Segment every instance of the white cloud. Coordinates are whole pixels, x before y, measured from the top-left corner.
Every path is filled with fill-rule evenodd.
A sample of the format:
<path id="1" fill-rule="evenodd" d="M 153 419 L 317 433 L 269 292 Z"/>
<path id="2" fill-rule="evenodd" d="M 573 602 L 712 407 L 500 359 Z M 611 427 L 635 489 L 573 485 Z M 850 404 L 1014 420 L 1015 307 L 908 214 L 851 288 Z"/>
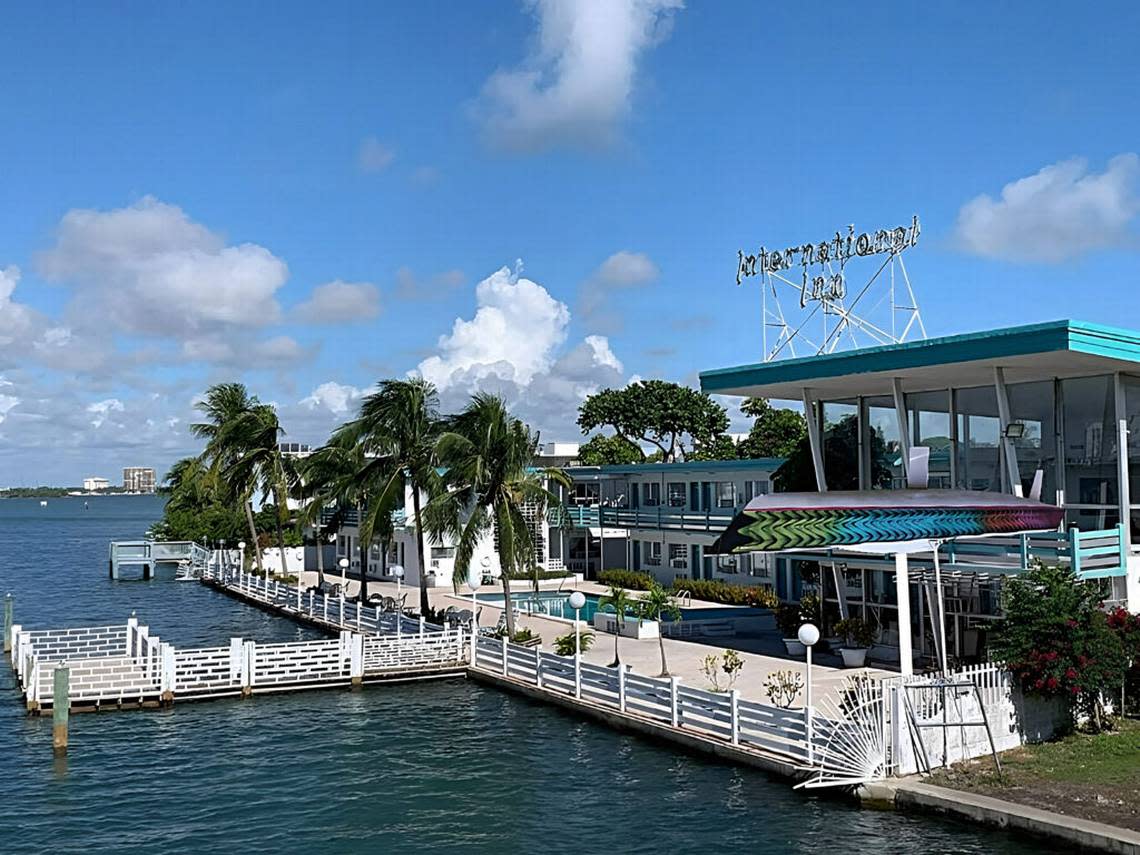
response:
<path id="1" fill-rule="evenodd" d="M 532 152 L 556 145 L 595 147 L 611 144 L 617 138 L 619 124 L 629 112 L 639 56 L 668 35 L 673 12 L 682 7 L 682 0 L 529 0 L 539 20 L 536 47 L 521 67 L 511 70 L 498 70 L 487 80 L 473 110 L 489 142 L 499 148 Z"/>
<path id="2" fill-rule="evenodd" d="M 374 318 L 380 313 L 379 289 L 374 285 L 366 282 L 356 283 L 346 282 L 339 279 L 316 286 L 308 300 L 296 306 L 293 311 L 294 318 L 302 322 L 310 324 L 349 322 Z"/>
<path id="3" fill-rule="evenodd" d="M 77 313 L 89 317 L 93 313 L 112 328 L 132 333 L 178 338 L 190 337 L 218 325 L 256 327 L 279 321 L 281 312 L 274 295 L 288 277 L 287 265 L 265 248 L 251 243 L 229 246 L 220 235 L 189 219 L 180 208 L 147 196 L 129 207 L 108 211 L 73 209 L 61 219 L 54 247 L 39 256 L 39 268 L 45 278 L 78 286 Z"/>
<path id="4" fill-rule="evenodd" d="M 646 254 L 622 250 L 610 256 L 583 283 L 579 291 L 579 311 L 581 318 L 593 328 L 610 332 L 620 329 L 621 325 L 620 318 L 609 309 L 609 297 L 613 292 L 644 286 L 656 280 L 660 272 L 655 263 Z"/>
<path id="5" fill-rule="evenodd" d="M 231 336 L 208 335 L 186 340 L 182 347 L 182 355 L 186 360 L 208 362 L 234 369 L 279 369 L 289 367 L 312 358 L 316 351 L 316 347 L 304 347 L 290 336 L 281 335 L 262 340 L 245 340 Z"/>
<path id="6" fill-rule="evenodd" d="M 5 268 L 0 268 L 0 367 L 9 364 L 15 364 L 23 358 L 28 344 L 40 322 L 39 316 L 26 306 L 14 301 L 13 295 L 21 277 L 21 269 L 12 265 Z"/>
<path id="7" fill-rule="evenodd" d="M 451 333 L 440 338 L 440 353 L 420 362 L 417 372 L 438 386 L 445 411 L 461 408 L 471 393 L 484 390 L 503 396 L 512 410 L 534 426 L 562 436 L 576 436 L 578 432 L 573 425 L 581 399 L 604 386 L 621 385 L 623 367 L 604 336 L 591 335 L 564 352 L 570 318 L 569 310 L 537 283 L 503 268 L 478 284 L 476 290 L 477 308 L 473 318 L 455 320 Z"/>
<path id="8" fill-rule="evenodd" d="M 375 137 L 368 137 L 362 142 L 358 152 L 357 164 L 360 171 L 366 173 L 378 173 L 389 167 L 395 158 L 395 150 L 390 146 L 383 143 Z"/>
<path id="9" fill-rule="evenodd" d="M 1140 194 L 1137 180 L 1140 175 L 1140 157 L 1133 153 L 1126 153 L 1113 158 L 1103 173 L 1089 172 L 1087 160 L 1075 158 L 1047 166 L 1034 175 L 1006 184 L 998 200 L 983 194 L 966 203 L 959 212 L 955 232 L 957 242 L 964 250 L 984 257 L 1014 261 L 1060 262 L 1098 249 L 1135 244 L 1136 236 L 1130 227 L 1140 210 Z"/>
<path id="10" fill-rule="evenodd" d="M 312 410 L 323 408 L 334 414 L 338 415 L 346 413 L 355 402 L 364 394 L 363 390 L 350 385 L 341 384 L 334 381 L 328 381 L 317 386 L 310 395 L 300 401 L 300 404 Z"/>
<path id="11" fill-rule="evenodd" d="M 86 409 L 87 413 L 92 414 L 91 425 L 97 429 L 101 427 L 111 416 L 112 412 L 124 412 L 124 405 L 121 400 L 114 398 L 113 398 L 89 404 Z"/>

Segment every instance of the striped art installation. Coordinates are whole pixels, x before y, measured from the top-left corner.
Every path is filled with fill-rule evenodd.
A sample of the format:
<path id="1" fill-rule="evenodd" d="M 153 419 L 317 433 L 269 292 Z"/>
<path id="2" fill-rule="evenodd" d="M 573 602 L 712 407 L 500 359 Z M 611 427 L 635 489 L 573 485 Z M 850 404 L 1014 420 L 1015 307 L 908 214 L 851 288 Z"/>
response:
<path id="1" fill-rule="evenodd" d="M 1063 509 L 1011 495 L 945 490 L 900 490 L 844 492 L 771 494 L 754 498 L 732 521 L 724 533 L 705 551 L 710 554 L 721 554 L 864 544 L 1055 529 L 1061 524 Z"/>

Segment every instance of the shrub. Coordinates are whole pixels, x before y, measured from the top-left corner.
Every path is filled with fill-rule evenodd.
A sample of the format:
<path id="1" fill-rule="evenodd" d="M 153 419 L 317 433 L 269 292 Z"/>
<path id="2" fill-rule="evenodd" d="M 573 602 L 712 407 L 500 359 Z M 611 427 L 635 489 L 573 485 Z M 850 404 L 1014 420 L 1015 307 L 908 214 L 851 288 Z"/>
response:
<path id="1" fill-rule="evenodd" d="M 555 653 L 562 656 L 573 656 L 575 652 L 575 646 L 576 636 L 574 632 L 569 632 L 564 635 L 556 637 L 553 642 L 553 648 Z M 577 636 L 580 640 L 581 652 L 585 652 L 590 649 L 595 639 L 595 633 L 587 631 L 583 631 Z"/>
<path id="2" fill-rule="evenodd" d="M 694 599 L 731 605 L 774 609 L 778 604 L 778 598 L 769 588 L 757 586 L 743 586 L 733 585 L 720 580 L 680 579 L 673 582 L 673 591 L 688 591 Z"/>
<path id="3" fill-rule="evenodd" d="M 509 579 L 513 581 L 533 581 L 537 578 L 540 581 L 546 580 L 563 579 L 571 575 L 568 571 L 551 571 L 539 569 L 537 572 L 530 570 L 518 570 L 512 571 L 507 574 Z"/>
<path id="4" fill-rule="evenodd" d="M 835 631 L 846 639 L 848 643 L 857 648 L 869 648 L 874 643 L 875 635 L 875 629 L 874 625 L 857 617 L 850 617 L 836 622 Z"/>
<path id="5" fill-rule="evenodd" d="M 701 670 L 709 681 L 712 691 L 717 692 L 727 692 L 732 689 L 743 666 L 744 661 L 735 650 L 726 649 L 722 657 L 715 654 L 708 655 L 702 661 Z"/>
<path id="6" fill-rule="evenodd" d="M 996 625 L 989 642 L 990 656 L 1006 665 L 1027 693 L 1051 697 L 1064 696 L 1075 719 L 1086 717 L 1095 730 L 1104 726 L 1102 695 L 1118 693 L 1128 667 L 1128 653 L 1121 618 L 1114 612 L 1111 619 L 1101 610 L 1100 590 L 1096 584 L 1077 580 L 1070 568 L 1039 566 L 1023 576 L 1007 582 L 1003 594 L 1004 616 Z"/>
<path id="7" fill-rule="evenodd" d="M 783 638 L 795 639 L 799 629 L 803 622 L 799 605 L 786 603 L 779 606 L 775 615 L 778 627 Z"/>
<path id="8" fill-rule="evenodd" d="M 621 569 L 608 569 L 600 572 L 598 576 L 598 582 L 604 585 L 635 590 L 648 590 L 655 580 L 651 575 L 643 572 Z"/>
<path id="9" fill-rule="evenodd" d="M 804 686 L 802 675 L 798 672 L 789 670 L 781 670 L 769 674 L 764 686 L 766 695 L 775 706 L 784 709 L 789 709 Z"/>

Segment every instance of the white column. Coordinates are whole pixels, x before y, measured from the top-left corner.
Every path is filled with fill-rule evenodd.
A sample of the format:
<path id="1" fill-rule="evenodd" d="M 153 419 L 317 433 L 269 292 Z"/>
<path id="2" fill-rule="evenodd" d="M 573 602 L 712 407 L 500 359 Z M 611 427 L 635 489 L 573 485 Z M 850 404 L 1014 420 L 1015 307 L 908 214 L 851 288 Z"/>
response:
<path id="1" fill-rule="evenodd" d="M 1023 496 L 1020 473 L 1016 454 L 1016 450 L 1013 440 L 1005 436 L 1007 428 L 1012 421 L 1003 369 L 999 367 L 994 367 L 995 387 L 1001 434 L 1000 440 L 1005 464 L 1003 472 L 1008 482 L 1011 493 L 1017 496 Z"/>
<path id="2" fill-rule="evenodd" d="M 911 633 L 911 614 L 910 610 L 908 560 L 906 553 L 895 553 L 895 565 L 898 626 L 898 642 L 900 653 L 900 671 L 904 676 L 913 674 L 913 651 Z"/>
<path id="3" fill-rule="evenodd" d="M 900 378 L 894 377 L 892 381 L 892 387 L 899 438 L 902 464 L 908 485 L 910 474 L 910 452 L 911 446 L 909 425 L 905 400 L 905 396 Z"/>
<path id="4" fill-rule="evenodd" d="M 818 490 L 826 493 L 827 487 L 822 452 L 822 442 L 820 432 L 820 421 L 813 408 L 813 398 L 809 389 L 803 388 L 803 394 L 804 416 L 806 421 L 813 466 Z"/>

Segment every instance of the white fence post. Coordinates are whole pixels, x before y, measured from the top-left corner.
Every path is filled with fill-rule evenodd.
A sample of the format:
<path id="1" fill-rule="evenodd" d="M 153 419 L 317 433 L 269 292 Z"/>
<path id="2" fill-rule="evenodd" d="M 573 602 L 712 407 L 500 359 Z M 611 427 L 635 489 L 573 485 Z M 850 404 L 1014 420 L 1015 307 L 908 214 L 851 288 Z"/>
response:
<path id="1" fill-rule="evenodd" d="M 135 653 L 133 643 L 138 621 L 133 612 L 127 621 L 126 640 L 126 645 L 125 656 L 130 657 Z"/>
<path id="2" fill-rule="evenodd" d="M 328 619 L 328 598 L 326 594 L 322 594 L 322 603 L 323 607 L 322 616 L 322 620 L 327 623 Z"/>
<path id="3" fill-rule="evenodd" d="M 502 660 L 502 676 L 508 676 L 508 660 L 509 654 L 508 641 L 505 635 L 501 638 L 502 648 L 501 652 Z"/>
<path id="4" fill-rule="evenodd" d="M 734 688 L 730 690 L 729 694 L 730 708 L 730 722 L 731 744 L 735 746 L 739 746 L 739 690 Z"/>
<path id="5" fill-rule="evenodd" d="M 172 701 L 176 688 L 175 650 L 172 644 L 165 643 L 160 646 L 161 664 L 161 676 L 160 681 L 161 701 L 166 702 Z"/>
<path id="6" fill-rule="evenodd" d="M 361 685 L 364 674 L 364 635 L 357 633 L 353 633 L 349 635 L 350 651 L 350 677 L 353 685 L 357 686 Z"/>
<path id="7" fill-rule="evenodd" d="M 618 683 L 619 709 L 621 713 L 626 713 L 626 673 L 624 665 L 619 663 L 617 667 L 618 669 Z"/>
<path id="8" fill-rule="evenodd" d="M 362 619 L 363 607 L 362 603 L 358 600 L 356 604 L 357 619 L 356 624 L 356 628 L 358 633 L 360 632 Z"/>
<path id="9" fill-rule="evenodd" d="M 344 621 L 345 599 L 344 594 L 342 589 L 339 599 L 339 625 L 342 626 L 344 625 Z"/>
<path id="10" fill-rule="evenodd" d="M 582 682 L 581 663 L 581 651 L 576 649 L 574 659 L 575 699 L 581 699 Z"/>
<path id="11" fill-rule="evenodd" d="M 457 644 L 456 653 L 456 661 L 462 661 L 463 657 L 464 644 L 463 641 L 463 629 L 460 625 L 456 631 Z"/>
<path id="12" fill-rule="evenodd" d="M 242 638 L 230 638 L 230 681 L 239 682 L 244 687 L 245 683 L 243 678 L 244 668 L 243 664 L 244 648 Z"/>
<path id="13" fill-rule="evenodd" d="M 473 618 L 470 630 L 471 637 L 470 644 L 470 663 L 472 667 L 476 664 L 477 645 L 478 635 L 474 620 Z"/>
<path id="14" fill-rule="evenodd" d="M 542 679 L 542 662 L 541 651 L 539 647 L 535 647 L 535 669 L 536 687 L 540 689 L 543 688 Z"/>
<path id="15" fill-rule="evenodd" d="M 671 723 L 673 727 L 679 727 L 679 714 L 678 685 L 680 681 L 680 677 L 674 675 L 670 677 L 670 695 Z"/>
<path id="16" fill-rule="evenodd" d="M 425 632 L 425 618 L 421 615 L 419 618 L 419 639 L 422 644 Z M 377 619 L 378 629 L 379 627 L 379 614 Z"/>
<path id="17" fill-rule="evenodd" d="M 242 689 L 243 695 L 250 695 L 255 684 L 256 677 L 255 673 L 256 649 L 255 641 L 243 641 L 244 652 L 243 661 L 243 684 Z"/>

